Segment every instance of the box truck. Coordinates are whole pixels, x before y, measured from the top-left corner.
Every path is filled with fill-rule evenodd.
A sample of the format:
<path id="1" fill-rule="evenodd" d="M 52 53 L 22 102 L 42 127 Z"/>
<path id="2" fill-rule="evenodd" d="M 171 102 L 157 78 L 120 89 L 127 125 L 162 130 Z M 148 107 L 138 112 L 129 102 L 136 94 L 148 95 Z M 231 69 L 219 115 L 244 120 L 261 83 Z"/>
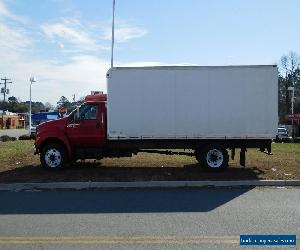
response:
<path id="1" fill-rule="evenodd" d="M 228 167 L 229 151 L 234 158 L 236 148 L 240 150 L 240 163 L 245 167 L 245 153 L 248 148 L 257 148 L 270 154 L 272 141 L 276 136 L 278 120 L 278 71 L 275 65 L 264 66 L 191 66 L 135 67 L 113 67 L 107 73 L 107 94 L 98 94 L 87 96 L 84 103 L 65 118 L 44 123 L 38 126 L 35 143 L 36 153 L 39 153 L 42 166 L 53 169 L 59 169 L 71 162 L 80 159 L 101 159 L 105 157 L 128 157 L 141 152 L 173 154 L 186 154 L 182 149 L 190 149 L 192 153 L 186 153 L 196 157 L 202 167 L 212 170 L 218 171 Z"/>

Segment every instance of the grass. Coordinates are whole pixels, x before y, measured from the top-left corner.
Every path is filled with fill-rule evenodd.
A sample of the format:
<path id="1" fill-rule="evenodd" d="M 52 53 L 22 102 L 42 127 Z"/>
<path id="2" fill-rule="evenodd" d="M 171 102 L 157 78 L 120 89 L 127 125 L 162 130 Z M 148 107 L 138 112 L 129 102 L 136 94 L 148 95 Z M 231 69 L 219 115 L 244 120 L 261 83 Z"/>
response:
<path id="1" fill-rule="evenodd" d="M 16 165 L 32 164 L 36 164 L 37 163 L 37 159 L 38 158 L 33 155 L 34 150 L 33 149 L 33 141 L 16 141 L 0 142 L 0 171 L 3 171 L 3 169 L 8 169 Z"/>
<path id="2" fill-rule="evenodd" d="M 270 176 L 274 179 L 278 178 L 279 179 L 300 179 L 300 143 L 276 143 L 272 145 L 273 155 L 271 156 L 258 152 L 255 150 L 249 150 L 249 153 L 247 155 L 247 160 L 248 158 L 247 164 L 252 167 L 260 168 L 267 172 L 270 172 L 269 176 Z"/>
<path id="3" fill-rule="evenodd" d="M 63 171 L 55 172 L 50 172 L 43 169 L 39 166 L 39 157 L 34 155 L 33 141 L 15 141 L 13 142 L 0 142 L 0 182 L 47 181 L 125 181 L 148 180 L 192 180 L 223 179 L 227 180 L 236 179 L 300 179 L 300 144 L 286 143 L 277 143 L 272 145 L 274 155 L 270 156 L 262 153 L 255 149 L 248 150 L 247 155 L 246 168 L 244 169 L 239 166 L 239 151 L 236 152 L 236 158 L 234 161 L 230 160 L 230 165 L 229 169 L 222 173 L 208 173 L 201 171 L 195 157 L 174 155 L 172 156 L 157 154 L 152 154 L 140 153 L 132 157 L 124 158 L 107 158 L 95 163 L 91 160 L 84 163 L 78 163 L 71 168 Z"/>

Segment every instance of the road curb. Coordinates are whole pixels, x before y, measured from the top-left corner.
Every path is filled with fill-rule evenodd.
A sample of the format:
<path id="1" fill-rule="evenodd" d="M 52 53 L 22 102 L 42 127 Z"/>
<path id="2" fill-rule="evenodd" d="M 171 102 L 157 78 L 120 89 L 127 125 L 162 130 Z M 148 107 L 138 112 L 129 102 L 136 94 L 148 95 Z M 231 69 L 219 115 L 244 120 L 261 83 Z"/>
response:
<path id="1" fill-rule="evenodd" d="M 0 191 L 11 191 L 34 190 L 57 190 L 70 189 L 74 190 L 95 189 L 106 189 L 129 188 L 176 188 L 199 187 L 238 187 L 261 186 L 300 186 L 300 180 L 239 180 L 235 181 L 154 181 L 120 182 L 65 182 L 43 183 L 18 183 L 0 184 Z"/>

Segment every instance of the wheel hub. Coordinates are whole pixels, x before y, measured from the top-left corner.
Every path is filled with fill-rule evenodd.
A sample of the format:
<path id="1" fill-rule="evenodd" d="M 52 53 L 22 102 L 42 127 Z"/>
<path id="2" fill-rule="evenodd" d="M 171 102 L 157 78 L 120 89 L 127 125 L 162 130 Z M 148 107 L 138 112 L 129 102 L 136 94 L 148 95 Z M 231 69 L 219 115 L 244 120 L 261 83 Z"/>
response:
<path id="1" fill-rule="evenodd" d="M 212 149 L 207 152 L 206 159 L 208 165 L 213 168 L 219 168 L 222 164 L 224 159 L 222 151 L 221 151 L 217 149 Z"/>
<path id="2" fill-rule="evenodd" d="M 47 151 L 45 155 L 45 161 L 48 166 L 52 168 L 58 167 L 61 163 L 62 158 L 61 157 L 61 153 L 56 149 L 55 148 L 51 149 L 47 150 Z"/>

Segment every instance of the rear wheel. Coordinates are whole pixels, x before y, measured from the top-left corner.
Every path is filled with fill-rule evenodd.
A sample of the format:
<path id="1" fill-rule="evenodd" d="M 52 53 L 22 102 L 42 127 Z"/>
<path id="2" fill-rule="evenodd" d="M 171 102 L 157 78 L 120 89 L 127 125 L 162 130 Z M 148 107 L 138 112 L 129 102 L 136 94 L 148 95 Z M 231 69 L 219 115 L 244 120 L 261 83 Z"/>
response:
<path id="1" fill-rule="evenodd" d="M 196 150 L 196 158 L 199 162 L 201 166 L 205 169 L 212 171 L 221 171 L 227 168 L 228 166 L 229 156 L 227 150 L 223 147 L 219 145 L 211 145 L 201 150 Z"/>
<path id="2" fill-rule="evenodd" d="M 66 165 L 67 161 L 67 155 L 65 150 L 63 146 L 59 144 L 53 143 L 54 144 L 49 144 L 43 147 L 43 148 L 40 155 L 40 160 L 43 167 L 54 170 L 63 168 Z"/>

